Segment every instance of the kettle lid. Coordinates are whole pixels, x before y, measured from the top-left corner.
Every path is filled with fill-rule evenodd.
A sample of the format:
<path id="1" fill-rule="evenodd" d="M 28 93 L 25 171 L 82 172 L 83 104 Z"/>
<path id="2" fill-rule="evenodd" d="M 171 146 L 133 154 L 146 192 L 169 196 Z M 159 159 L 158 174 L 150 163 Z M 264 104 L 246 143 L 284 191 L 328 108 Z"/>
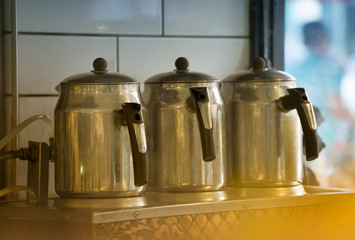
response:
<path id="1" fill-rule="evenodd" d="M 264 59 L 260 57 L 258 57 L 254 59 L 252 68 L 248 70 L 243 70 L 232 74 L 225 78 L 222 82 L 236 82 L 251 81 L 260 82 L 281 81 L 293 81 L 297 80 L 291 75 L 285 72 L 281 71 L 271 68 L 272 69 L 266 68 L 266 63 Z"/>
<path id="2" fill-rule="evenodd" d="M 100 84 L 115 85 L 126 84 L 139 83 L 139 82 L 128 76 L 120 73 L 116 73 L 108 72 L 107 67 L 107 61 L 103 58 L 96 58 L 93 62 L 94 69 L 90 72 L 77 74 L 71 76 L 63 80 L 60 84 L 69 85 L 91 84 L 95 85 Z"/>
<path id="3" fill-rule="evenodd" d="M 210 75 L 203 73 L 190 71 L 188 68 L 189 64 L 188 60 L 184 57 L 180 57 L 176 59 L 175 63 L 176 69 L 171 72 L 161 73 L 153 76 L 146 80 L 144 83 L 148 84 L 157 83 L 208 83 L 212 82 L 212 83 L 217 81 L 219 80 Z"/>

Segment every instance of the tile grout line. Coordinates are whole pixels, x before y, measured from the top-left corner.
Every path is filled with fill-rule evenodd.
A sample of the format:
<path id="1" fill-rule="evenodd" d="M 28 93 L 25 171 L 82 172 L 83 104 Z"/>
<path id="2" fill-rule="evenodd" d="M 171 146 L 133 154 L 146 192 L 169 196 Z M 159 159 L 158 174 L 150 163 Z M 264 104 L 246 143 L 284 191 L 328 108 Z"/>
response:
<path id="1" fill-rule="evenodd" d="M 22 94 L 18 94 L 18 96 L 19 98 L 24 97 L 59 97 L 59 94 L 55 93 L 20 93 Z M 14 95 L 11 93 L 3 93 L 4 97 L 11 97 Z"/>
<path id="2" fill-rule="evenodd" d="M 119 47 L 120 49 L 119 45 L 120 39 L 119 41 L 119 36 L 117 36 L 116 39 L 116 69 L 117 67 L 116 71 L 119 72 L 120 72 L 120 66 L 119 51 Z"/>
<path id="3" fill-rule="evenodd" d="M 126 37 L 147 38 L 190 38 L 211 39 L 249 39 L 250 37 L 251 36 L 223 35 L 165 35 L 165 32 L 163 37 L 160 33 L 160 35 L 149 34 L 145 35 L 141 34 L 98 34 L 76 33 L 64 33 L 36 32 L 18 32 L 19 35 L 26 35 L 47 36 L 64 36 L 85 37 Z"/>
<path id="4" fill-rule="evenodd" d="M 161 0 L 161 34 L 164 38 L 165 34 L 165 0 Z"/>
<path id="5" fill-rule="evenodd" d="M 30 97 L 57 97 L 60 95 L 58 94 L 19 94 L 20 99 L 21 98 Z"/>

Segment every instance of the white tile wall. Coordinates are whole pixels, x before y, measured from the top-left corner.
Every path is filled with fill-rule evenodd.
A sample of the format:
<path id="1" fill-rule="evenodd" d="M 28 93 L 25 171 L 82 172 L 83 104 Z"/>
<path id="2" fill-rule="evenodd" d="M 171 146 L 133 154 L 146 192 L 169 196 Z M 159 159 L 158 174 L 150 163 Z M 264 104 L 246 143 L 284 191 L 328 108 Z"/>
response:
<path id="1" fill-rule="evenodd" d="M 119 66 L 120 72 L 127 74 L 142 82 L 153 75 L 158 73 L 171 71 L 175 69 L 175 59 L 182 56 L 189 60 L 189 70 L 203 72 L 214 76 L 219 79 L 223 78 L 237 70 L 248 68 L 249 50 L 249 39 L 201 39 L 179 38 L 120 38 L 119 41 Z"/>
<path id="2" fill-rule="evenodd" d="M 161 0 L 107 0 L 103 1 L 95 0 L 64 0 L 60 1 L 54 0 L 18 0 L 18 11 L 19 31 L 42 32 L 80 33 L 93 33 L 100 34 L 104 33 L 117 34 L 161 34 Z"/>
<path id="3" fill-rule="evenodd" d="M 117 58 L 116 37 L 97 37 L 53 36 L 31 35 L 19 35 L 19 90 L 20 94 L 40 94 L 57 93 L 54 87 L 65 78 L 71 75 L 93 70 L 92 64 L 93 60 L 98 57 L 102 57 L 106 59 L 108 63 L 108 70 L 112 71 L 116 71 L 117 67 Z"/>
<path id="4" fill-rule="evenodd" d="M 44 114 L 48 116 L 53 120 L 54 118 L 54 111 L 55 105 L 57 101 L 57 97 L 19 97 L 19 109 L 21 110 L 19 113 L 19 123 L 34 115 L 40 114 Z M 19 147 L 28 147 L 28 141 L 44 142 L 49 143 L 48 138 L 49 140 L 47 129 L 44 123 L 40 119 L 30 125 L 21 132 L 19 136 Z M 17 185 L 27 185 L 27 162 L 19 160 L 18 164 Z M 49 193 L 50 196 L 55 196 L 54 185 L 54 164 L 50 162 Z M 25 197 L 25 195 L 21 194 L 21 197 Z"/>
<path id="5" fill-rule="evenodd" d="M 166 0 L 164 5 L 165 11 L 165 35 L 207 35 L 214 36 L 212 35 L 225 36 L 249 36 L 249 0 L 178 0 Z"/>
<path id="6" fill-rule="evenodd" d="M 21 122 L 32 116 L 39 114 L 44 114 L 48 116 L 53 120 L 54 118 L 54 110 L 58 97 L 19 97 L 19 107 L 21 110 L 19 113 L 19 121 Z M 42 121 L 38 120 L 30 125 L 26 128 L 20 133 L 20 137 L 19 146 L 22 147 L 27 147 L 28 143 L 30 140 L 42 142 L 48 142 L 49 137 L 48 134 L 47 129 Z"/>

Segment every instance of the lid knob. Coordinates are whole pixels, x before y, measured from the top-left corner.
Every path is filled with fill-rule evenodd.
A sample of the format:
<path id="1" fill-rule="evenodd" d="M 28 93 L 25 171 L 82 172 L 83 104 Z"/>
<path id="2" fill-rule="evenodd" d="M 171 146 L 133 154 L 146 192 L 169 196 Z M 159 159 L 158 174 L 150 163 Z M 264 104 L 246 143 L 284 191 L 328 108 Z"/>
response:
<path id="1" fill-rule="evenodd" d="M 94 71 L 97 72 L 107 71 L 107 61 L 103 58 L 96 58 L 93 63 Z"/>
<path id="2" fill-rule="evenodd" d="M 187 70 L 189 65 L 189 64 L 188 60 L 184 57 L 180 57 L 176 59 L 175 64 L 177 70 Z"/>
<path id="3" fill-rule="evenodd" d="M 266 65 L 266 64 L 265 60 L 261 57 L 258 57 L 254 59 L 253 64 L 253 69 L 258 70 L 264 70 Z"/>

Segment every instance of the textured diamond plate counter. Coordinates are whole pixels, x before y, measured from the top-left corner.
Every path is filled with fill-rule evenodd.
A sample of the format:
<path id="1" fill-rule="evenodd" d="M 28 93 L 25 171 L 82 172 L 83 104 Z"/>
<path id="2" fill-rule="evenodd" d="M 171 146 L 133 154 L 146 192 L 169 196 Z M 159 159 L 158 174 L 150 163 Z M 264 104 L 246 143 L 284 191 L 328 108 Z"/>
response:
<path id="1" fill-rule="evenodd" d="M 108 199 L 97 201 L 88 199 L 64 201 L 61 199 L 51 200 L 47 206 L 30 206 L 22 202 L 0 203 L 0 239 L 129 239 L 224 239 L 296 239 L 300 240 L 311 239 L 355 239 L 355 191 L 350 190 L 312 187 L 305 187 L 305 194 L 296 196 L 276 196 L 256 197 L 244 196 L 235 189 L 230 188 L 222 192 L 200 193 L 158 193 L 148 192 L 143 198 Z"/>

